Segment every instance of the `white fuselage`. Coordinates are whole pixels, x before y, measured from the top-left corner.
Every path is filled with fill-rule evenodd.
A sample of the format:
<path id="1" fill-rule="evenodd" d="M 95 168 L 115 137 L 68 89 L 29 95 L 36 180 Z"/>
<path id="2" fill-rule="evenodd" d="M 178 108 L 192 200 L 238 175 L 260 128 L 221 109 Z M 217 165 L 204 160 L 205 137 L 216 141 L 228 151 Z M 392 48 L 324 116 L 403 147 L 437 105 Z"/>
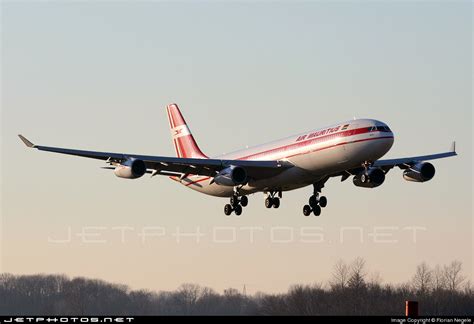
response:
<path id="1" fill-rule="evenodd" d="M 288 191 L 310 185 L 327 176 L 359 167 L 366 161 L 376 161 L 388 152 L 394 143 L 394 136 L 386 124 L 376 120 L 368 119 L 356 119 L 324 128 L 299 134 L 262 145 L 230 153 L 219 157 L 221 159 L 254 160 L 274 160 L 287 161 L 295 166 L 275 176 L 258 181 L 250 181 L 239 190 L 243 194 L 249 194 L 262 191 Z M 195 176 L 191 175 L 181 180 L 173 176 L 172 179 L 190 188 L 209 195 L 223 197 L 229 197 L 233 195 L 235 188 L 211 183 L 211 178 L 202 176 Z"/>

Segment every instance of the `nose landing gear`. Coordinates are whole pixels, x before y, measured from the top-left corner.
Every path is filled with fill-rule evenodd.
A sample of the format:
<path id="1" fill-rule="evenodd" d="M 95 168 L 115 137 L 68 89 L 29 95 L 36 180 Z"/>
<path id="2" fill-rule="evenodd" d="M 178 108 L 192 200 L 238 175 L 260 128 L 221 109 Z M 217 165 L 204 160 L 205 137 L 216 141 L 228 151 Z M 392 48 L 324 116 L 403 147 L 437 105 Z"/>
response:
<path id="1" fill-rule="evenodd" d="M 280 191 L 272 191 L 268 193 L 266 198 L 265 201 L 265 207 L 268 208 L 272 208 L 272 207 L 276 209 L 280 207 L 280 199 L 282 196 L 282 192 Z M 278 192 L 278 197 L 276 197 L 276 196 Z"/>

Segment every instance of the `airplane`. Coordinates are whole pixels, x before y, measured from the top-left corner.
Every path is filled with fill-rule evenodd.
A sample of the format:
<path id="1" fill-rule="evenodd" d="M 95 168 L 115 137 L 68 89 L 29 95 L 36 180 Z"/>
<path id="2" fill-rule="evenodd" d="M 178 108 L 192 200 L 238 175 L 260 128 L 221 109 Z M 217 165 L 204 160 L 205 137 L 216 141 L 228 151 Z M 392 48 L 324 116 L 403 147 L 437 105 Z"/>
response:
<path id="1" fill-rule="evenodd" d="M 450 152 L 429 155 L 383 160 L 379 159 L 390 150 L 394 142 L 394 133 L 385 123 L 372 119 L 355 119 L 319 129 L 302 133 L 261 145 L 212 158 L 205 155 L 198 146 L 177 104 L 167 105 L 167 113 L 176 157 L 156 156 L 90 151 L 35 145 L 23 136 L 19 135 L 24 144 L 28 147 L 44 151 L 96 159 L 105 161 L 108 165 L 102 168 L 114 170 L 116 177 L 131 179 L 138 179 L 146 174 L 167 176 L 178 183 L 202 193 L 213 196 L 230 198 L 230 202 L 224 206 L 224 213 L 228 216 L 234 212 L 238 217 L 248 204 L 248 195 L 260 192 L 265 194 L 265 208 L 279 208 L 283 191 L 289 191 L 312 185 L 314 190 L 307 204 L 303 206 L 303 214 L 319 216 L 322 208 L 327 207 L 327 198 L 321 194 L 326 182 L 332 177 L 341 177 L 342 182 L 352 177 L 354 186 L 365 188 L 376 188 L 384 183 L 386 175 L 392 168 L 397 167 L 403 170 L 403 178 L 408 181 L 421 183 L 431 180 L 435 174 L 435 167 L 428 161 L 457 155 L 454 142 Z"/>

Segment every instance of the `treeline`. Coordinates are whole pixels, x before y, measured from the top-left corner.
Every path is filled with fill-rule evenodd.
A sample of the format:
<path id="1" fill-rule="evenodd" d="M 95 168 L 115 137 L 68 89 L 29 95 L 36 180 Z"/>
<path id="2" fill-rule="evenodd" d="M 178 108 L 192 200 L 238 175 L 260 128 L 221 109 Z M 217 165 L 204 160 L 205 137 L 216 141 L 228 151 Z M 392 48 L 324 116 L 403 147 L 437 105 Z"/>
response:
<path id="1" fill-rule="evenodd" d="M 300 285 L 291 287 L 286 294 L 269 294 L 259 293 L 249 296 L 233 288 L 218 293 L 212 289 L 193 284 L 184 284 L 172 292 L 152 292 L 144 290 L 134 291 L 123 285 L 112 284 L 103 281 L 80 278 L 71 279 L 63 275 L 22 275 L 0 274 L 0 315 L 180 315 L 399 315 L 404 315 L 404 304 L 406 300 L 418 300 L 420 305 L 420 315 L 474 315 L 474 289 L 462 273 L 462 263 L 455 261 L 448 265 L 431 268 L 425 263 L 420 264 L 409 282 L 399 285 L 382 284 L 379 276 L 368 273 L 364 259 L 358 258 L 350 263 L 340 261 L 335 264 L 331 280 L 326 284 Z"/>

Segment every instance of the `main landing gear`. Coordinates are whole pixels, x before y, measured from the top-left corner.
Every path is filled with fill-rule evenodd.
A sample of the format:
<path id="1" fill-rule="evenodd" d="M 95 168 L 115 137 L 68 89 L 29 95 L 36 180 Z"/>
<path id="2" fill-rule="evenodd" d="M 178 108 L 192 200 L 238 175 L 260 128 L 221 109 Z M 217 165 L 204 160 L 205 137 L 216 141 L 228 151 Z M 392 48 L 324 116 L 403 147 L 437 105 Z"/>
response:
<path id="1" fill-rule="evenodd" d="M 282 193 L 281 191 L 275 192 L 277 191 L 273 191 L 268 193 L 266 198 L 265 201 L 265 207 L 268 208 L 275 208 L 275 209 L 280 207 L 280 198 L 282 197 Z M 276 195 L 278 192 L 278 197 L 276 197 Z"/>
<path id="2" fill-rule="evenodd" d="M 248 197 L 246 196 L 239 196 L 238 194 L 238 190 L 234 190 L 234 194 L 230 199 L 230 204 L 226 204 L 224 208 L 224 214 L 228 216 L 232 214 L 233 211 L 239 217 L 242 213 L 243 207 L 246 207 L 248 204 Z"/>
<path id="3" fill-rule="evenodd" d="M 326 207 L 327 205 L 327 198 L 324 196 L 320 196 L 320 194 L 322 187 L 315 184 L 314 187 L 314 193 L 309 199 L 309 205 L 305 205 L 303 208 L 303 215 L 308 216 L 312 213 L 316 216 L 320 216 L 321 212 L 321 209 Z"/>

